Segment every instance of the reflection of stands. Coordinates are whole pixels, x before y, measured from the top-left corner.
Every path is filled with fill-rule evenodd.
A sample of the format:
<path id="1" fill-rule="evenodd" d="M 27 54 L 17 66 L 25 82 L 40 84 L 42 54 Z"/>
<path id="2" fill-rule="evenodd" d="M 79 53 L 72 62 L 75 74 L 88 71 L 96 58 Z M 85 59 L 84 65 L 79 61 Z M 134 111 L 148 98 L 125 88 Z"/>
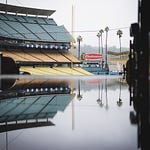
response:
<path id="1" fill-rule="evenodd" d="M 48 126 L 53 126 L 54 124 L 50 121 L 44 121 L 46 122 L 42 121 L 42 122 L 36 120 L 35 122 L 27 123 L 29 122 L 21 123 L 17 123 L 17 122 L 14 124 L 10 124 L 0 125 L 0 133 L 3 132 L 15 130 L 29 128 L 41 127 Z"/>
<path id="2" fill-rule="evenodd" d="M 0 93 L 0 132 L 2 132 L 26 128 L 45 126 L 49 126 L 54 125 L 49 119 L 54 117 L 57 113 L 59 111 L 64 111 L 67 106 L 70 102 L 72 98 L 73 98 L 71 94 L 71 90 L 69 87 L 69 83 L 70 82 L 62 80 L 46 79 L 39 78 L 41 79 L 24 78 L 22 79 L 17 79 L 16 81 L 14 80 L 13 84 L 10 84 L 10 87 L 6 86 L 3 86 L 3 84 L 11 82 L 11 80 L 5 80 L 2 84 L 1 90 Z"/>
<path id="3" fill-rule="evenodd" d="M 17 97 L 29 96 L 40 95 L 58 94 L 70 94 L 71 90 L 69 86 L 69 82 L 65 81 L 57 80 L 57 81 L 53 79 L 32 79 L 28 78 L 30 79 L 19 79 L 13 82 L 14 85 L 10 84 L 10 87 L 5 87 L 5 84 L 11 82 L 11 80 L 4 80 L 2 83 L 2 87 L 0 89 L 1 90 L 0 95 L 0 100 L 3 99 Z"/>
<path id="4" fill-rule="evenodd" d="M 3 132 L 4 130 L 5 129 L 10 130 L 23 128 L 30 127 L 42 126 L 42 125 L 46 126 L 47 125 L 55 125 L 47 120 L 50 118 L 52 118 L 56 115 L 58 111 L 64 111 L 67 105 L 70 103 L 72 96 L 71 94 L 57 94 L 59 95 L 53 94 L 53 95 L 35 96 L 31 96 L 18 98 L 14 98 L 2 100 L 0 102 L 0 132 Z M 29 122 L 29 126 L 28 124 Z"/>

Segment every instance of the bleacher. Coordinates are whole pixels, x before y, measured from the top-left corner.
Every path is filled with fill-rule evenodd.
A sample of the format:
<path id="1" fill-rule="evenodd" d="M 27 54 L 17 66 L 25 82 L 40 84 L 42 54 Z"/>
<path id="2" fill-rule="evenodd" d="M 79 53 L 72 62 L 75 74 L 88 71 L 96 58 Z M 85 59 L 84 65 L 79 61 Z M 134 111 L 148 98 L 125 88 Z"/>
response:
<path id="1" fill-rule="evenodd" d="M 72 37 L 63 25 L 59 27 L 54 20 L 50 16 L 56 11 L 52 10 L 47 10 L 32 8 L 22 7 L 18 6 L 8 5 L 0 3 L 0 51 L 4 57 L 9 57 L 13 59 L 20 69 L 22 65 L 23 66 L 34 66 L 38 65 L 43 66 L 41 65 L 47 66 L 66 65 L 70 66 L 73 64 L 80 64 L 81 62 L 70 52 Z"/>
<path id="2" fill-rule="evenodd" d="M 21 72 L 25 72 L 32 75 L 54 75 L 52 76 L 59 75 L 76 75 L 80 76 L 85 75 L 91 75 L 93 74 L 89 72 L 85 70 L 84 70 L 80 67 L 64 67 L 66 66 L 62 67 L 57 66 L 55 67 L 50 67 L 44 66 L 46 67 L 42 66 L 44 67 L 36 66 L 37 67 L 26 66 L 22 66 L 20 69 Z"/>
<path id="3" fill-rule="evenodd" d="M 20 65 L 28 65 L 32 63 L 33 65 L 38 64 L 38 65 L 43 64 L 59 64 L 61 63 L 66 64 L 70 64 L 71 62 L 76 63 L 80 63 L 80 61 L 69 52 L 64 51 L 58 52 L 60 51 L 56 51 L 44 50 L 38 50 L 40 49 L 34 50 L 25 50 L 9 49 L 10 50 L 5 49 L 1 49 L 1 51 L 3 54 L 3 56 L 10 57 L 14 59 L 14 61 Z"/>

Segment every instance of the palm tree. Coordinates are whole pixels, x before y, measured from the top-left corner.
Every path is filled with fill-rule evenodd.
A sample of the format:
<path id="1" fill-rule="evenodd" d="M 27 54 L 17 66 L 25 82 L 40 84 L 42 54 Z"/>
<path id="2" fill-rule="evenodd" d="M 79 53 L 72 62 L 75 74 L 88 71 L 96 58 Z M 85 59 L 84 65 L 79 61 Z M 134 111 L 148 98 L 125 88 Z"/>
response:
<path id="1" fill-rule="evenodd" d="M 82 37 L 80 35 L 77 37 L 78 47 L 78 58 L 80 61 L 80 42 L 82 41 Z"/>
<path id="2" fill-rule="evenodd" d="M 104 32 L 102 28 L 99 32 L 101 36 L 101 43 L 102 55 L 103 53 L 103 44 L 102 39 L 102 35 Z"/>
<path id="3" fill-rule="evenodd" d="M 98 53 L 100 54 L 100 37 L 101 35 L 99 31 L 97 34 L 99 45 L 99 49 Z"/>
<path id="4" fill-rule="evenodd" d="M 105 65 L 106 69 L 108 69 L 107 58 L 107 45 L 108 33 L 109 30 L 108 25 L 105 29 L 106 33 L 106 55 L 105 53 L 106 65 L 105 63 L 106 67 Z"/>
<path id="5" fill-rule="evenodd" d="M 103 46 L 102 35 L 104 32 L 104 30 L 102 28 L 99 32 L 101 36 L 101 46 L 102 58 L 102 69 L 103 67 L 104 60 L 103 57 Z"/>
<path id="6" fill-rule="evenodd" d="M 118 29 L 117 34 L 119 37 L 120 50 L 120 60 L 121 58 L 121 38 L 123 33 L 120 29 L 119 31 Z"/>

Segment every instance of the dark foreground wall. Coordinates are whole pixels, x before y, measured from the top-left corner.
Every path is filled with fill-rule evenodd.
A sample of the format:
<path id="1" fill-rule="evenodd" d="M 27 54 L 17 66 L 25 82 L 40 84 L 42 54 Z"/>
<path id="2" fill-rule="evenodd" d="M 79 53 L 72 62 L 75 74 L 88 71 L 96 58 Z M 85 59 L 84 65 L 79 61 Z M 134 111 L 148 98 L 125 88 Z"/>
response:
<path id="1" fill-rule="evenodd" d="M 0 76 L 3 75 L 14 75 L 19 74 L 19 69 L 16 64 L 14 60 L 11 58 L 7 57 L 3 57 L 1 53 L 0 55 Z M 8 79 L 10 80 L 6 79 L 0 78 L 0 90 L 3 89 L 3 90 L 6 89 L 10 88 L 15 82 L 15 79 Z"/>
<path id="2" fill-rule="evenodd" d="M 13 74 L 11 75 L 18 74 L 19 74 L 19 69 L 16 64 L 14 60 L 13 59 L 8 57 L 3 57 L 2 55 L 1 61 L 0 65 L 1 63 L 1 74 L 3 75 L 8 74 L 6 75 L 10 75 Z"/>

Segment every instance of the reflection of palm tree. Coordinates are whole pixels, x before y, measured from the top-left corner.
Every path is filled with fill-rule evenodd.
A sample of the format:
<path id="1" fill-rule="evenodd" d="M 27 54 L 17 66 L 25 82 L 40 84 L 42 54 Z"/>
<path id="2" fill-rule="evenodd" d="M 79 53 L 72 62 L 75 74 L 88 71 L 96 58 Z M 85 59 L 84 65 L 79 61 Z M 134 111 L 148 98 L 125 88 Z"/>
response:
<path id="1" fill-rule="evenodd" d="M 103 81 L 101 84 L 101 100 L 102 100 L 103 88 Z"/>
<path id="2" fill-rule="evenodd" d="M 104 104 L 102 102 L 102 90 L 100 95 L 100 82 L 98 85 L 98 93 L 99 91 L 97 102 L 101 108 L 102 107 L 103 107 Z M 101 99 L 100 97 L 101 94 Z M 102 85 L 101 86 L 102 88 Z"/>
<path id="3" fill-rule="evenodd" d="M 120 77 L 120 81 L 119 86 L 120 84 L 119 93 L 119 100 L 117 101 L 117 105 L 120 107 L 122 105 L 121 92 L 121 86 L 122 82 Z"/>
<path id="4" fill-rule="evenodd" d="M 80 100 L 83 98 L 83 97 L 80 92 L 80 80 L 78 80 L 78 90 L 77 99 Z"/>
<path id="5" fill-rule="evenodd" d="M 123 33 L 120 29 L 119 31 L 118 29 L 117 34 L 119 37 L 120 50 L 120 60 L 121 58 L 121 38 Z"/>
<path id="6" fill-rule="evenodd" d="M 105 84 L 106 96 L 106 106 L 105 107 L 107 111 L 109 107 L 108 108 L 108 103 L 107 90 L 107 79 L 105 79 Z"/>

